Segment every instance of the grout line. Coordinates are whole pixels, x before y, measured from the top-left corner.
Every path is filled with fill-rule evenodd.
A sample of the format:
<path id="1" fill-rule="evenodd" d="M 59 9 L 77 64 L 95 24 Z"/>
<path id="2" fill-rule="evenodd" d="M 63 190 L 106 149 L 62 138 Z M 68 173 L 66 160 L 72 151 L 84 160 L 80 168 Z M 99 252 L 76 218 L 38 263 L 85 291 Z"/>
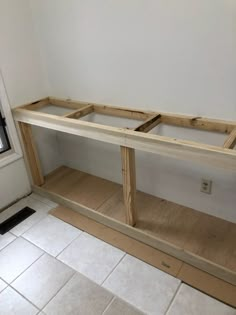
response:
<path id="1" fill-rule="evenodd" d="M 52 210 L 53 209 L 55 208 L 51 205 L 47 204 L 47 203 L 42 201 L 38 199 L 31 196 L 31 195 L 28 197 L 29 201 L 28 203 L 30 203 L 30 201 L 32 202 L 36 202 L 40 204 L 41 204 L 42 207 L 47 208 L 47 215 L 48 213 L 48 212 Z M 37 210 L 39 211 L 43 211 L 45 214 L 44 210 Z M 29 204 L 28 206 L 30 206 Z"/>
<path id="2" fill-rule="evenodd" d="M 3 250 L 9 245 L 15 241 L 18 237 L 13 234 L 14 233 L 6 232 L 9 233 L 15 238 L 12 240 L 0 249 L 0 254 L 2 250 Z"/>
<path id="3" fill-rule="evenodd" d="M 7 286 L 0 292 L 0 296 L 9 286 L 8 283 Z"/>
<path id="4" fill-rule="evenodd" d="M 68 248 L 71 244 L 79 238 L 80 238 L 80 236 L 85 232 L 81 230 L 80 229 L 81 233 L 77 236 L 63 249 L 54 257 L 57 258 L 59 261 L 58 257 L 61 253 L 62 255 L 62 252 Z M 64 222 L 63 220 L 62 222 Z"/>
<path id="5" fill-rule="evenodd" d="M 41 310 L 43 311 L 44 308 L 45 310 L 45 308 L 56 296 L 68 283 L 76 274 L 76 271 L 75 270 L 71 268 L 69 269 L 72 269 L 73 273 L 69 279 L 62 285 L 63 286 L 59 288 L 56 292 L 50 299 L 43 307 Z M 68 267 L 65 263 L 64 265 Z M 55 258 L 54 256 L 53 258 Z"/>
<path id="6" fill-rule="evenodd" d="M 49 207 L 50 207 L 52 208 L 48 211 L 50 211 L 59 205 L 58 203 L 54 202 L 49 199 L 45 198 L 43 199 L 46 199 L 55 204 L 55 206 L 51 205 L 53 204 L 47 203 L 47 202 L 40 199 L 41 198 L 37 198 L 33 196 L 32 197 L 33 192 L 27 197 L 29 197 L 34 200 L 40 202 Z M 33 194 L 37 195 L 36 193 Z"/>
<path id="7" fill-rule="evenodd" d="M 39 223 L 46 218 L 48 214 L 44 214 L 46 215 L 40 219 L 32 224 L 32 226 L 31 226 L 22 233 L 19 235 L 14 234 L 14 232 L 12 232 L 10 233 L 17 237 L 24 237 L 22 238 L 26 239 L 23 235 L 27 232 L 32 228 L 34 227 Z M 34 210 L 37 212 L 39 212 L 39 210 Z M 19 225 L 23 222 L 25 221 L 22 221 Z"/>
<path id="8" fill-rule="evenodd" d="M 109 308 L 115 299 L 117 297 L 114 295 L 111 300 L 106 307 L 103 312 L 102 315 L 106 314 L 105 313 Z"/>
<path id="9" fill-rule="evenodd" d="M 62 262 L 61 263 L 67 267 L 69 267 L 73 272 L 71 276 L 68 279 L 56 292 L 50 299 L 43 307 L 41 310 L 38 306 L 37 306 L 25 296 L 22 293 L 12 286 L 13 282 L 17 279 L 24 273 L 35 263 L 41 258 L 45 255 L 49 255 L 52 259 L 58 260 L 56 258 L 45 252 L 32 264 L 16 278 L 11 282 L 8 286 L 15 290 L 20 295 L 34 306 L 41 312 L 46 306 L 59 292 L 72 278 L 76 273 L 76 271 L 67 265 Z"/>
<path id="10" fill-rule="evenodd" d="M 38 307 L 31 301 L 20 292 L 10 284 L 9 284 L 8 288 L 9 287 L 12 289 L 18 294 L 25 300 L 35 307 L 38 311 L 39 310 L 40 313 L 41 309 Z"/>
<path id="11" fill-rule="evenodd" d="M 111 271 L 102 282 L 100 285 L 102 288 L 105 281 L 106 281 L 117 267 L 125 257 L 127 254 L 125 251 L 124 254 L 118 262 Z"/>
<path id="12" fill-rule="evenodd" d="M 170 308 L 174 302 L 175 299 L 179 291 L 182 284 L 182 282 L 181 281 L 179 285 L 178 286 L 178 287 L 173 296 L 164 314 L 167 315 Z"/>
<path id="13" fill-rule="evenodd" d="M 35 263 L 43 256 L 47 253 L 43 251 L 43 253 L 32 263 L 23 271 L 15 278 L 13 278 L 15 279 L 11 281 L 9 285 L 11 286 L 13 283 L 14 282 L 25 272 Z M 35 246 L 34 243 L 33 245 Z M 36 247 L 38 248 L 37 245 Z M 39 249 L 41 250 L 40 247 Z"/>

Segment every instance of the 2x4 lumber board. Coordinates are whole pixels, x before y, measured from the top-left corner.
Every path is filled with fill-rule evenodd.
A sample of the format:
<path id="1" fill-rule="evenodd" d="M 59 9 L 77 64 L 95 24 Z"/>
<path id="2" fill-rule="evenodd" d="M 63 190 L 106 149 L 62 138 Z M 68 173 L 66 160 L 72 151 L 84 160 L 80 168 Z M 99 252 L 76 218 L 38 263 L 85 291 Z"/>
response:
<path id="1" fill-rule="evenodd" d="M 80 108 L 86 106 L 93 106 L 95 112 L 97 113 L 119 117 L 128 118 L 132 119 L 143 120 L 148 119 L 146 118 L 150 116 L 150 113 L 148 112 L 135 110 L 135 109 L 122 108 L 122 107 L 109 106 L 97 104 L 86 102 L 78 101 L 66 100 L 58 99 L 50 97 L 49 99 L 51 104 L 61 106 L 68 107 L 76 109 L 76 108 Z"/>
<path id="2" fill-rule="evenodd" d="M 123 192 L 125 208 L 126 218 L 126 224 L 133 226 L 136 224 L 137 215 L 136 210 L 136 205 L 135 201 L 136 197 L 136 179 L 135 158 L 135 153 L 134 149 L 132 149 L 125 147 L 121 146 L 121 154 L 122 166 L 123 188 Z"/>
<path id="3" fill-rule="evenodd" d="M 49 104 L 49 99 L 48 97 L 43 99 L 21 106 L 18 108 L 23 108 L 29 110 L 36 110 L 40 109 L 45 106 Z"/>
<path id="4" fill-rule="evenodd" d="M 187 263 L 211 274 L 231 284 L 236 285 L 236 273 L 220 265 L 214 263 L 197 255 L 193 255 L 190 253 L 185 251 L 181 248 L 159 238 L 149 235 L 146 233 L 129 225 L 125 224 L 113 219 L 106 216 L 98 212 L 62 196 L 58 194 L 50 192 L 43 188 L 35 185 L 32 187 L 34 192 L 39 194 L 65 207 L 67 207 L 85 216 L 111 228 L 115 230 L 131 237 L 163 252 Z"/>
<path id="5" fill-rule="evenodd" d="M 220 147 L 184 140 L 180 140 L 168 137 L 145 133 L 140 133 L 132 130 L 97 124 L 95 123 L 61 117 L 38 112 L 29 111 L 24 109 L 15 109 L 13 113 L 15 120 L 26 123 L 54 130 L 88 138 L 104 142 L 127 147 L 147 152 L 182 160 L 188 160 L 205 163 L 213 166 L 236 171 L 236 152 L 233 150 L 225 149 Z"/>
<path id="6" fill-rule="evenodd" d="M 216 119 L 212 119 L 203 117 L 186 115 L 182 115 L 170 113 L 149 111 L 143 110 L 139 110 L 127 107 L 122 107 L 92 103 L 79 101 L 59 99 L 54 97 L 49 97 L 40 101 L 49 100 L 49 103 L 56 106 L 67 107 L 73 109 L 78 109 L 85 106 L 90 105 L 94 106 L 95 111 L 102 114 L 114 116 L 123 117 L 140 120 L 145 120 L 159 113 L 162 117 L 162 122 L 167 124 L 185 127 L 200 129 L 209 131 L 225 133 L 229 133 L 236 128 L 236 121 L 228 121 Z M 18 108 L 26 108 L 32 104 L 27 104 Z"/>
<path id="7" fill-rule="evenodd" d="M 85 107 L 87 105 L 91 105 L 89 104 L 84 102 L 84 103 L 68 100 L 63 100 L 52 97 L 49 97 L 49 100 L 50 104 L 55 105 L 53 106 L 58 106 L 66 108 L 75 109 L 75 110 L 78 109 Z"/>
<path id="8" fill-rule="evenodd" d="M 85 106 L 78 110 L 76 110 L 70 113 L 63 116 L 64 117 L 77 119 L 85 116 L 88 114 L 89 114 L 93 112 L 93 106 L 91 105 L 87 105 L 89 106 Z"/>
<path id="9" fill-rule="evenodd" d="M 75 108 L 79 108 L 82 106 L 86 106 L 91 105 L 94 107 L 94 111 L 101 114 L 114 116 L 127 118 L 140 120 L 144 120 L 154 114 L 154 113 L 147 111 L 128 108 L 124 107 L 120 107 L 107 105 L 93 103 L 78 101 L 66 100 L 49 97 L 51 103 L 55 105 L 64 106 L 72 106 Z"/>
<path id="10" fill-rule="evenodd" d="M 236 126 L 236 121 L 228 121 L 188 115 L 182 115 L 171 113 L 167 113 L 158 111 L 158 113 L 153 111 L 142 110 L 138 110 L 133 108 L 117 106 L 106 105 L 102 104 L 92 103 L 77 101 L 65 100 L 54 98 L 48 97 L 54 104 L 63 106 L 63 104 L 68 105 L 78 106 L 93 105 L 96 112 L 100 112 L 102 114 L 113 115 L 115 116 L 131 118 L 139 120 L 145 120 L 157 114 L 161 114 L 163 123 L 179 126 L 199 129 L 211 131 L 216 132 L 226 133 L 230 133 Z"/>
<path id="11" fill-rule="evenodd" d="M 101 114 L 114 116 L 132 119 L 139 120 L 145 120 L 150 117 L 150 113 L 143 111 L 134 110 L 126 108 L 116 107 L 109 106 L 103 105 L 98 105 L 94 104 L 94 109 L 96 113 L 100 113 Z"/>
<path id="12" fill-rule="evenodd" d="M 135 131 L 144 132 L 148 132 L 158 125 L 160 122 L 161 124 L 161 116 L 162 115 L 159 114 L 155 115 L 151 117 L 134 129 Z"/>
<path id="13" fill-rule="evenodd" d="M 173 125 L 181 127 L 193 128 L 200 129 L 208 131 L 226 133 L 230 133 L 236 126 L 236 122 L 232 121 L 227 121 L 214 119 L 206 118 L 195 116 L 191 116 L 174 114 L 162 113 L 160 111 L 160 113 L 162 117 L 162 122 L 166 124 Z"/>
<path id="14" fill-rule="evenodd" d="M 236 127 L 230 134 L 228 138 L 226 140 L 223 147 L 229 149 L 233 149 L 235 147 L 236 143 Z"/>
<path id="15" fill-rule="evenodd" d="M 27 159 L 30 169 L 32 177 L 33 183 L 40 186 L 44 184 L 44 177 L 43 177 L 40 163 L 33 137 L 32 132 L 31 126 L 28 124 L 23 123 L 19 123 L 19 126 L 21 133 Z"/>

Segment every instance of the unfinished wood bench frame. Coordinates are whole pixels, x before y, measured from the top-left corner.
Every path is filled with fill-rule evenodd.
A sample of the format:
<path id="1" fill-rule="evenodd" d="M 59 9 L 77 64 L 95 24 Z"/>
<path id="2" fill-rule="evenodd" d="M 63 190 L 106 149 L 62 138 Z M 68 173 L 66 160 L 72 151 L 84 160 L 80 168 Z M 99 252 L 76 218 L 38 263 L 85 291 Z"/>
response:
<path id="1" fill-rule="evenodd" d="M 137 215 L 135 209 L 136 181 L 135 170 L 135 149 L 183 160 L 189 160 L 206 163 L 218 167 L 236 171 L 236 152 L 234 148 L 236 144 L 236 121 L 227 121 L 191 116 L 139 110 L 123 107 L 119 107 L 67 100 L 49 97 L 17 108 L 13 110 L 14 119 L 18 122 L 32 178 L 34 191 L 35 191 L 77 211 L 95 220 L 167 253 L 177 258 L 189 263 L 233 284 L 236 284 L 236 274 L 229 270 L 198 257 L 195 257 L 172 244 L 146 234 L 134 228 Z M 121 147 L 124 202 L 126 207 L 126 224 L 124 224 L 56 194 L 47 191 L 41 186 L 45 183 L 31 129 L 31 125 L 37 126 L 118 145 Z M 222 147 L 209 145 L 191 141 L 187 141 L 148 133 L 152 129 L 161 123 L 171 125 L 215 132 L 223 133 L 227 135 Z M 131 129 L 115 127 L 79 120 L 83 117 L 93 112 L 105 115 L 140 120 L 140 124 Z M 68 113 L 62 116 L 40 112 L 39 110 L 49 105 L 68 108 Z"/>

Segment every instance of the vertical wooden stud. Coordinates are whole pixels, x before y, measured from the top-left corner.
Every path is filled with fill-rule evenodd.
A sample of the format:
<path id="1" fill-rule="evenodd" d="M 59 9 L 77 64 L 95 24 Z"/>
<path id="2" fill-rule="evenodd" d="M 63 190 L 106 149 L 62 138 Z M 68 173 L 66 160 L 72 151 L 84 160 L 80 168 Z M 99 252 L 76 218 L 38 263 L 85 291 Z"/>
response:
<path id="1" fill-rule="evenodd" d="M 31 125 L 25 123 L 19 122 L 19 127 L 21 132 L 23 144 L 24 144 L 25 151 L 30 169 L 33 182 L 35 185 L 40 186 L 44 184 L 44 178 L 42 174 L 41 167 L 39 159 L 33 137 L 32 132 Z"/>
<path id="2" fill-rule="evenodd" d="M 121 146 L 122 171 L 123 181 L 123 188 L 124 200 L 126 211 L 126 223 L 133 226 L 136 224 L 136 210 L 135 206 L 136 192 L 136 180 L 135 159 L 135 151 L 134 149 Z"/>

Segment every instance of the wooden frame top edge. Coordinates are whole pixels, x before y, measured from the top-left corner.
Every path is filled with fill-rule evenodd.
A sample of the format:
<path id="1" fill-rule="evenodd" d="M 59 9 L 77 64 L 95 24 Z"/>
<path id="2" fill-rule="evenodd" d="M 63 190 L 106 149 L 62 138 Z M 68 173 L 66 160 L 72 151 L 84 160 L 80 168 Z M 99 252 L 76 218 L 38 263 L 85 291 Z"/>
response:
<path id="1" fill-rule="evenodd" d="M 183 127 L 189 127 L 195 129 L 199 129 L 224 133 L 231 133 L 236 127 L 236 121 L 230 121 L 226 120 L 216 119 L 191 115 L 171 113 L 159 111 L 156 112 L 147 110 L 124 107 L 111 105 L 97 104 L 99 103 L 80 101 L 76 101 L 68 99 L 62 99 L 50 96 L 39 100 L 38 101 L 17 107 L 13 110 L 23 109 L 30 110 L 35 110 L 31 107 L 35 106 L 37 109 L 37 104 L 42 103 L 45 107 L 47 101 L 51 104 L 57 106 L 63 106 L 68 107 L 72 110 L 80 109 L 85 106 L 94 106 L 94 111 L 99 113 L 104 113 L 104 115 L 107 110 L 107 114 L 113 116 L 118 116 L 113 114 L 113 111 L 123 111 L 127 113 L 135 113 L 133 119 L 145 120 L 159 114 L 162 116 L 162 123 L 167 124 Z M 141 118 L 137 118 L 139 113 Z M 124 115 L 120 117 L 126 117 Z"/>
<path id="2" fill-rule="evenodd" d="M 127 129 L 107 126 L 85 121 L 69 118 L 23 109 L 22 108 L 13 110 L 15 119 L 18 121 L 54 130 L 89 138 L 100 141 L 133 148 L 137 150 L 158 154 L 184 160 L 204 161 L 213 166 L 222 167 L 226 169 L 236 170 L 236 152 L 235 150 L 184 140 L 180 140 L 173 138 L 139 132 Z"/>

